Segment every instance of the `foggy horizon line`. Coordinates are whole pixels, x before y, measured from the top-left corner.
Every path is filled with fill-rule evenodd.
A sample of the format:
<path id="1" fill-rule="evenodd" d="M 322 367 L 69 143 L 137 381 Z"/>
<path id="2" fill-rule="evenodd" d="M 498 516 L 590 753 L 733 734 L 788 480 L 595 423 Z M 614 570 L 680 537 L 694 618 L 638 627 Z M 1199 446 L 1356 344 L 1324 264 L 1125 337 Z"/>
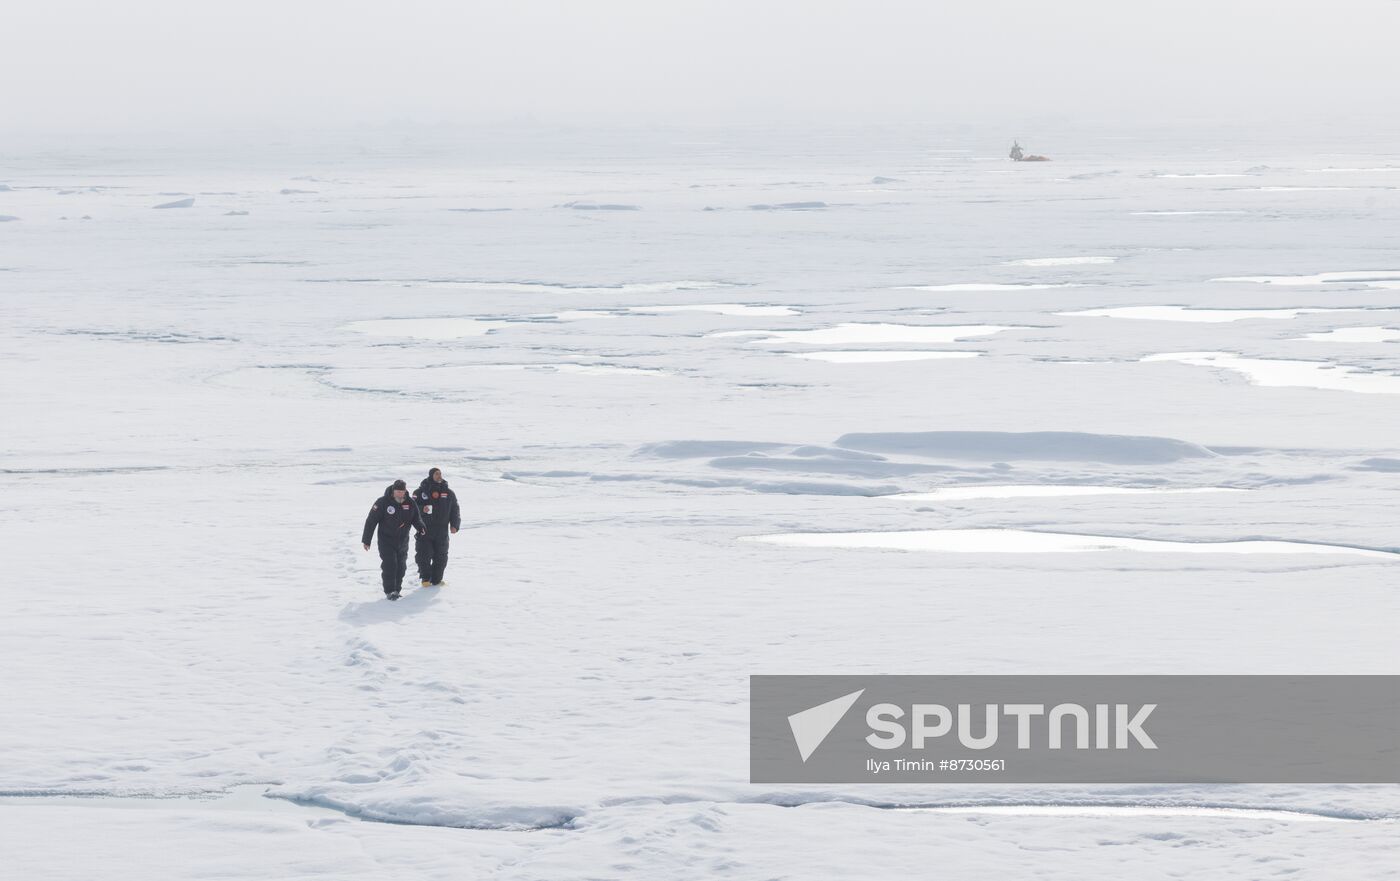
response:
<path id="1" fill-rule="evenodd" d="M 1197 136 L 1248 132 L 1251 141 L 1292 140 L 1305 136 L 1341 140 L 1356 138 L 1372 142 L 1400 137 L 1400 121 L 1364 119 L 1343 111 L 1306 119 L 1251 118 L 1233 114 L 1205 114 L 1130 118 L 1109 116 L 1087 117 L 1076 114 L 1045 114 L 1027 117 L 949 115 L 941 118 L 797 116 L 763 119 L 741 117 L 722 119 L 659 117 L 628 113 L 550 114 L 497 116 L 481 115 L 459 120 L 438 120 L 391 115 L 309 121 L 271 119 L 254 122 L 229 120 L 221 124 L 190 120 L 156 121 L 107 126 L 86 124 L 28 126 L 11 122 L 0 134 L 0 157 L 13 146 L 40 141 L 70 141 L 87 145 L 108 141 L 118 145 L 156 137 L 186 144 L 225 139 L 238 142 L 271 138 L 310 139 L 325 136 L 451 136 L 472 137 L 492 134 L 637 132 L 644 133 L 686 132 L 742 135 L 788 131 L 848 135 L 866 131 L 918 133 L 925 136 L 1025 139 L 1041 136 L 1097 136 L 1130 140 L 1154 135 Z"/>

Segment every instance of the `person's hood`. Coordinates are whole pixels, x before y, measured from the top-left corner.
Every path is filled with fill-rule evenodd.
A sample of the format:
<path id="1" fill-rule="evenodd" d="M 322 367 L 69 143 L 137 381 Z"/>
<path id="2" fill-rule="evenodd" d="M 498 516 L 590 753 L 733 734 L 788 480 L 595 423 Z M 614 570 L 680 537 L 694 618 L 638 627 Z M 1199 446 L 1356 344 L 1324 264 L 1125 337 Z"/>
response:
<path id="1" fill-rule="evenodd" d="M 430 477 L 423 479 L 419 486 L 419 491 L 433 491 L 442 492 L 448 490 L 448 483 L 445 479 L 441 481 L 435 482 Z"/>
<path id="2" fill-rule="evenodd" d="M 382 498 L 391 504 L 403 504 L 394 499 L 394 488 L 391 483 L 385 490 Z M 405 500 L 411 498 L 412 494 L 405 489 Z"/>

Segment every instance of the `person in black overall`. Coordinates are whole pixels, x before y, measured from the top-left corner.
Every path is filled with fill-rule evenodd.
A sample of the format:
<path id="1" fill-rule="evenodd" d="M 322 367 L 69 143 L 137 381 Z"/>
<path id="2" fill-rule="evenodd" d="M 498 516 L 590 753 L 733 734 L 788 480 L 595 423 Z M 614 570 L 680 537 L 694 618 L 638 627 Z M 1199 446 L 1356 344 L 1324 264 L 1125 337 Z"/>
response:
<path id="1" fill-rule="evenodd" d="M 362 537 L 363 549 L 369 550 L 371 539 L 377 529 L 377 541 L 380 558 L 384 594 L 390 601 L 399 599 L 407 566 L 409 534 L 413 531 L 421 535 L 426 531 L 420 511 L 407 491 L 405 481 L 399 480 L 386 488 L 383 496 L 374 503 L 365 522 Z"/>
<path id="2" fill-rule="evenodd" d="M 422 587 L 442 585 L 448 557 L 449 533 L 456 534 L 460 527 L 460 511 L 457 498 L 443 478 L 441 469 L 432 468 L 428 478 L 423 480 L 415 495 L 415 501 L 421 511 L 427 532 L 415 538 L 416 548 L 415 560 L 418 568 Z"/>

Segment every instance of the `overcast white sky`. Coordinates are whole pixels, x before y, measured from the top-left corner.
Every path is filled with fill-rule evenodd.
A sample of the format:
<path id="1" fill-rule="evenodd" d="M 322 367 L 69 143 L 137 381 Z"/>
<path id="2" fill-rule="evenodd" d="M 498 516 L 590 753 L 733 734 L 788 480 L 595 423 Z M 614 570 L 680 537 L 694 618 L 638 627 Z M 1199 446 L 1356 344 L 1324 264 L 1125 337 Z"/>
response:
<path id="1" fill-rule="evenodd" d="M 742 123 L 758 121 L 997 121 L 1070 114 L 1090 122 L 1189 117 L 1217 118 L 1390 120 L 1400 103 L 1400 0 L 860 0 L 500 0 L 385 0 L 12 0 L 6 7 L 0 65 L 0 102 L 8 128 L 21 131 L 96 130 L 213 123 L 241 126 L 334 125 L 402 120 L 432 124 L 506 120 Z"/>

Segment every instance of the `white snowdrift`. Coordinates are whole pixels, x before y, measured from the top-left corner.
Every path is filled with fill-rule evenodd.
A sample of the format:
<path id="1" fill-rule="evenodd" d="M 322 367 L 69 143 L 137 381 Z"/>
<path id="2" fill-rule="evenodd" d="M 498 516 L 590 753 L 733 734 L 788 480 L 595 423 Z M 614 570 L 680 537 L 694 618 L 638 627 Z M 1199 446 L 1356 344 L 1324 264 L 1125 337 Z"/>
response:
<path id="1" fill-rule="evenodd" d="M 984 353 L 969 351 L 853 350 L 788 353 L 790 357 L 834 363 L 886 363 L 931 360 L 962 359 L 979 357 Z"/>
<path id="2" fill-rule="evenodd" d="M 892 343 L 944 343 L 991 335 L 1018 328 L 1011 326 L 985 325 L 910 325 L 886 323 L 844 323 L 833 327 L 807 330 L 746 330 L 712 333 L 711 337 L 754 337 L 779 340 L 806 345 L 850 345 Z"/>
<path id="3" fill-rule="evenodd" d="M 1300 339 L 1319 341 L 1343 343 L 1383 343 L 1400 341 L 1400 329 L 1381 326 L 1341 328 L 1328 331 L 1307 334 Z"/>
<path id="4" fill-rule="evenodd" d="M 1216 309 L 1174 306 L 1131 306 L 1054 313 L 1061 316 L 1080 317 L 1106 317 L 1128 319 L 1210 323 L 1221 323 L 1254 319 L 1288 320 L 1306 314 L 1337 312 L 1348 310 L 1321 308 L 1238 309 Z"/>
<path id="5" fill-rule="evenodd" d="M 1380 270 L 1376 271 L 1339 271 L 1318 273 L 1313 275 L 1271 276 L 1246 276 L 1213 278 L 1212 281 L 1223 282 L 1249 282 L 1287 286 L 1301 286 L 1339 284 L 1355 284 L 1372 287 L 1385 288 L 1400 288 L 1400 270 Z"/>
<path id="6" fill-rule="evenodd" d="M 1257 540 L 1197 542 L 1044 532 L 1010 529 L 943 529 L 884 532 L 834 532 L 778 534 L 746 537 L 742 540 L 796 547 L 879 549 L 949 553 L 1014 553 L 1019 554 L 1096 552 L 1121 550 L 1139 552 L 1205 554 L 1322 554 L 1365 557 L 1400 563 L 1400 553 L 1293 541 Z"/>
<path id="7" fill-rule="evenodd" d="M 1142 358 L 1142 362 L 1175 362 L 1197 366 L 1221 368 L 1243 374 L 1251 383 L 1265 387 L 1298 387 L 1368 394 L 1400 394 L 1400 374 L 1377 373 L 1332 362 L 1250 358 L 1227 352 L 1182 352 L 1157 354 Z"/>
<path id="8" fill-rule="evenodd" d="M 1039 267 L 1059 266 L 1094 265 L 1104 265 L 1116 262 L 1119 258 L 1114 256 L 1090 255 L 1083 256 L 1069 256 L 1020 259 L 1005 261 L 1004 265 L 1013 265 Z"/>

